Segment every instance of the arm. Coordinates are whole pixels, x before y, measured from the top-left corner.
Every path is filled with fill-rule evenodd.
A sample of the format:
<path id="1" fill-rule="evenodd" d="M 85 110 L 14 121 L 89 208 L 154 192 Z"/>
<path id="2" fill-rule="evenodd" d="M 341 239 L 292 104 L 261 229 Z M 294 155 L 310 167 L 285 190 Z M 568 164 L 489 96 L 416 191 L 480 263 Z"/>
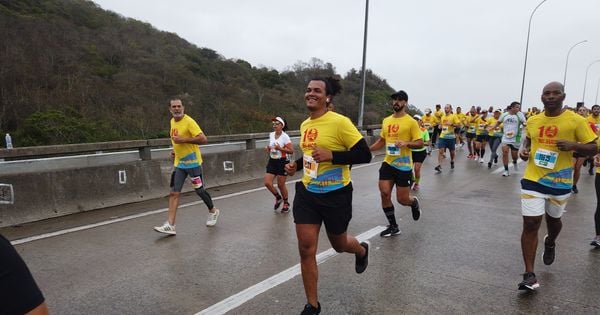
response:
<path id="1" fill-rule="evenodd" d="M 370 151 L 377 151 L 381 149 L 385 145 L 385 141 L 382 137 L 378 138 L 376 142 L 372 144 L 369 148 Z"/>
<path id="2" fill-rule="evenodd" d="M 285 153 L 288 154 L 293 154 L 293 147 L 292 143 L 289 143 L 282 147 L 277 143 L 275 145 L 275 149 Z"/>
<path id="3" fill-rule="evenodd" d="M 296 160 L 285 165 L 284 168 L 288 175 L 289 176 L 294 176 L 296 172 L 303 169 L 303 157 L 301 157 Z"/>
<path id="4" fill-rule="evenodd" d="M 205 144 L 209 141 L 207 141 L 207 137 L 202 133 L 201 133 L 196 136 L 191 138 L 186 138 L 177 136 L 173 136 L 172 139 L 174 143 L 181 144 L 185 143 L 201 145 L 199 144 Z"/>
<path id="5" fill-rule="evenodd" d="M 531 146 L 531 139 L 528 137 L 526 137 L 522 148 L 519 152 L 519 156 L 523 161 L 527 161 L 528 160 Z"/>
<path id="6" fill-rule="evenodd" d="M 417 139 L 419 140 L 411 141 L 396 141 L 396 147 L 402 148 L 403 147 L 407 147 L 411 149 L 419 149 L 423 147 L 423 139 Z"/>
<path id="7" fill-rule="evenodd" d="M 562 140 L 557 140 L 556 144 L 559 150 L 564 151 L 574 151 L 582 155 L 586 156 L 590 156 L 594 155 L 598 152 L 598 148 L 596 144 L 596 140 L 585 144 L 570 141 Z"/>

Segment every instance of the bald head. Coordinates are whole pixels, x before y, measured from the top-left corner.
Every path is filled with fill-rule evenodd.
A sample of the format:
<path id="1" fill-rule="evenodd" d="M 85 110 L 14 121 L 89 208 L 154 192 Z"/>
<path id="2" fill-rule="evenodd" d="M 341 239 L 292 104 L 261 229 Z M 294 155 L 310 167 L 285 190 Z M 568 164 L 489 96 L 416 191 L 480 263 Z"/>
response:
<path id="1" fill-rule="evenodd" d="M 549 83 L 544 86 L 543 91 L 550 90 L 560 90 L 563 94 L 564 92 L 564 86 L 562 83 L 555 81 Z"/>
<path id="2" fill-rule="evenodd" d="M 544 105 L 545 111 L 550 113 L 550 116 L 560 113 L 566 95 L 564 92 L 564 87 L 562 83 L 554 81 L 549 83 L 544 86 L 541 98 L 541 100 Z"/>

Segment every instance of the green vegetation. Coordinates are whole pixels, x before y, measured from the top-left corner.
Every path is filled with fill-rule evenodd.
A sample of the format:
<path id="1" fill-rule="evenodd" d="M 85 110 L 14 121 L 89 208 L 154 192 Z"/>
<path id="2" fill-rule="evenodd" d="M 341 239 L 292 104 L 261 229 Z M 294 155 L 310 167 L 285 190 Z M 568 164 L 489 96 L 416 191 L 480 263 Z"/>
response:
<path id="1" fill-rule="evenodd" d="M 103 10 L 91 1 L 77 0 L 0 0 L 0 132 L 11 132 L 16 146 L 27 146 L 165 137 L 168 124 L 167 100 L 174 95 L 183 95 L 186 112 L 197 120 L 208 135 L 270 131 L 270 117 L 281 115 L 287 119 L 291 129 L 297 129 L 307 115 L 303 102 L 303 93 L 308 79 L 314 76 L 337 75 L 333 65 L 314 58 L 308 62 L 299 62 L 285 71 L 255 67 L 243 60 L 229 60 L 210 49 L 197 47 L 174 34 L 160 31 L 148 24 Z M 385 80 L 367 70 L 364 124 L 378 124 L 384 116 L 390 114 L 389 97 L 393 90 Z M 335 100 L 336 110 L 356 121 L 360 94 L 360 71 L 352 69 L 342 77 L 343 92 Z M 418 111 L 412 106 L 411 112 Z"/>

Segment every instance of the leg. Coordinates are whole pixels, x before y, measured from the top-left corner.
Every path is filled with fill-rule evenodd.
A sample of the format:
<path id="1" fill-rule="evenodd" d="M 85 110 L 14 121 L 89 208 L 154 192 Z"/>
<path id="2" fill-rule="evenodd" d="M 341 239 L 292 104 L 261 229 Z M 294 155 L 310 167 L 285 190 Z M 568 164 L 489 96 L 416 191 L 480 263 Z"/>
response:
<path id="1" fill-rule="evenodd" d="M 502 154 L 503 154 L 502 158 L 503 164 L 505 168 L 505 170 L 508 170 L 508 165 L 509 161 L 508 159 L 509 151 L 511 151 L 508 145 L 503 145 L 502 148 Z"/>
<path id="2" fill-rule="evenodd" d="M 379 180 L 379 187 L 382 204 L 383 209 L 384 208 L 391 207 L 394 205 L 393 204 L 391 200 L 391 194 L 393 187 L 393 181 L 391 180 Z"/>
<path id="3" fill-rule="evenodd" d="M 453 163 L 455 159 L 455 150 L 450 150 L 451 163 Z"/>
<path id="4" fill-rule="evenodd" d="M 273 184 L 274 178 L 275 180 L 275 175 L 270 173 L 266 173 L 264 177 L 264 185 L 273 195 L 277 197 L 278 193 L 276 189 Z"/>
<path id="5" fill-rule="evenodd" d="M 180 192 L 171 192 L 169 196 L 168 220 L 169 224 L 174 225 L 175 225 L 176 215 L 177 210 L 179 202 L 180 194 Z"/>
<path id="6" fill-rule="evenodd" d="M 542 221 L 543 216 L 523 216 L 523 229 L 521 239 L 521 244 L 523 257 L 525 265 L 525 272 L 533 272 L 536 252 L 538 241 L 538 231 Z"/>
<path id="7" fill-rule="evenodd" d="M 353 236 L 345 232 L 345 233 L 338 235 L 327 233 L 328 238 L 334 250 L 339 253 L 343 252 L 357 254 L 362 257 L 366 254 L 365 247 L 361 246 L 357 239 Z"/>
<path id="8" fill-rule="evenodd" d="M 595 227 L 596 236 L 600 236 L 600 173 L 596 173 L 595 178 L 595 187 L 597 202 L 596 210 L 594 215 Z"/>
<path id="9" fill-rule="evenodd" d="M 316 308 L 318 305 L 318 296 L 317 292 L 318 272 L 316 257 L 319 231 L 321 226 L 318 224 L 296 224 L 296 232 L 298 241 L 298 245 L 301 262 L 301 273 L 306 297 L 308 302 Z"/>
<path id="10" fill-rule="evenodd" d="M 580 177 L 580 173 L 583 163 L 586 159 L 586 157 L 579 157 L 575 159 L 574 168 L 573 179 L 573 183 L 574 187 L 576 186 Z"/>
<path id="11" fill-rule="evenodd" d="M 414 201 L 414 197 L 410 196 L 410 191 L 409 187 L 402 187 L 396 186 L 396 193 L 397 201 L 404 206 L 410 206 L 412 205 Z"/>
<path id="12" fill-rule="evenodd" d="M 559 218 L 555 218 L 547 214 L 546 215 L 546 222 L 548 233 L 547 244 L 552 247 L 555 243 L 555 241 L 557 238 L 562 228 L 562 222 L 560 216 Z"/>
<path id="13" fill-rule="evenodd" d="M 281 193 L 282 198 L 286 201 L 288 200 L 288 191 L 285 183 L 286 181 L 286 176 L 277 175 L 277 182 L 278 188 Z"/>
<path id="14" fill-rule="evenodd" d="M 423 164 L 419 162 L 415 162 L 414 165 L 414 171 L 415 179 L 415 183 L 418 184 L 420 183 L 420 173 L 422 165 Z"/>

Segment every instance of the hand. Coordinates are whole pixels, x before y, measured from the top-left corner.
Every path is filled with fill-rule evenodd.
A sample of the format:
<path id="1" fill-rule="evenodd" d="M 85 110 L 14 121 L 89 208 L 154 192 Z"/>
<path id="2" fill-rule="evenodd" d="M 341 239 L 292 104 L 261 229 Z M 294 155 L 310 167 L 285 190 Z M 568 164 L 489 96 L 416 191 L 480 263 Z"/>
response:
<path id="1" fill-rule="evenodd" d="M 557 148 L 562 151 L 572 151 L 576 149 L 578 143 L 564 140 L 557 140 L 556 143 Z"/>
<path id="2" fill-rule="evenodd" d="M 599 167 L 600 167 L 600 154 L 596 155 L 595 155 L 593 160 L 594 166 Z"/>
<path id="3" fill-rule="evenodd" d="M 171 159 L 174 160 L 175 158 L 175 153 L 176 152 L 172 151 L 170 157 L 171 155 Z"/>
<path id="4" fill-rule="evenodd" d="M 399 148 L 407 147 L 408 146 L 408 142 L 399 140 L 395 142 L 395 146 Z"/>
<path id="5" fill-rule="evenodd" d="M 530 153 L 530 150 L 528 149 L 523 149 L 519 151 L 519 156 L 523 161 L 527 161 L 529 157 Z"/>
<path id="6" fill-rule="evenodd" d="M 268 152 L 272 149 L 271 148 L 270 146 L 266 146 L 265 149 L 266 152 Z"/>
<path id="7" fill-rule="evenodd" d="M 327 161 L 331 161 L 333 157 L 332 156 L 332 152 L 329 150 L 322 148 L 320 148 L 315 145 L 316 146 L 313 146 L 312 156 L 315 161 L 319 163 Z"/>
<path id="8" fill-rule="evenodd" d="M 281 147 L 277 142 L 274 147 L 276 150 L 281 150 Z"/>
<path id="9" fill-rule="evenodd" d="M 288 176 L 294 176 L 296 171 L 297 166 L 295 161 L 294 161 L 285 165 L 284 168 Z"/>
<path id="10" fill-rule="evenodd" d="M 172 139 L 174 143 L 179 144 L 185 143 L 185 138 L 174 135 L 173 137 L 172 135 Z"/>

